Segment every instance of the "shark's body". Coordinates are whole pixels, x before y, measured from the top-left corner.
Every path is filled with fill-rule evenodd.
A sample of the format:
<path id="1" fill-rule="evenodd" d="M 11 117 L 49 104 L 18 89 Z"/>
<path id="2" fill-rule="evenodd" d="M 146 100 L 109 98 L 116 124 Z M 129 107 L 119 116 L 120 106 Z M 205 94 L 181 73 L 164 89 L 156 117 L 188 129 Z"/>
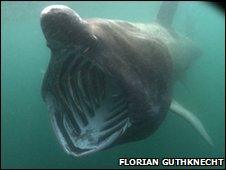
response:
<path id="1" fill-rule="evenodd" d="M 181 106 L 175 101 L 172 102 L 172 86 L 179 73 L 184 72 L 188 67 L 193 58 L 196 58 L 199 54 L 191 40 L 179 35 L 170 28 L 171 21 L 170 20 L 171 15 L 167 15 L 168 20 L 163 20 L 165 12 L 174 13 L 176 8 L 176 4 L 163 3 L 156 21 L 152 24 L 137 24 L 116 20 L 97 19 L 83 20 L 70 8 L 63 6 L 51 6 L 44 9 L 41 15 L 41 25 L 49 47 L 51 48 L 52 56 L 43 83 L 42 92 L 44 100 L 47 104 L 55 132 L 60 142 L 66 151 L 75 156 L 79 156 L 84 155 L 111 147 L 119 144 L 146 138 L 150 135 L 157 129 L 164 119 L 169 109 L 185 118 L 196 128 L 210 144 L 211 140 L 198 119 L 194 119 L 194 115 Z"/>

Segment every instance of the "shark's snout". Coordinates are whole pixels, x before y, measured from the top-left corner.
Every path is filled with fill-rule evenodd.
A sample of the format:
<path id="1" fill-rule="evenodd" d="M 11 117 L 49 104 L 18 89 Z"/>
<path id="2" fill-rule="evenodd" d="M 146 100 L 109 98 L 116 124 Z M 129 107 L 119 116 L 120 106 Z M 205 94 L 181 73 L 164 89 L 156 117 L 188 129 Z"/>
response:
<path id="1" fill-rule="evenodd" d="M 41 15 L 41 17 L 47 15 L 54 14 L 52 13 L 59 14 L 64 14 L 62 13 L 67 14 L 65 13 L 69 14 L 73 14 L 72 15 L 74 14 L 74 10 L 73 10 L 70 8 L 66 6 L 62 5 L 50 5 L 52 6 L 48 6 L 42 10 Z"/>
<path id="2" fill-rule="evenodd" d="M 41 13 L 41 26 L 46 39 L 50 44 L 53 41 L 58 41 L 66 43 L 83 44 L 85 40 L 86 41 L 89 41 L 90 34 L 89 33 L 89 27 L 86 21 L 82 20 L 81 18 L 75 11 L 68 7 L 63 5 L 52 5 L 43 9 Z"/>

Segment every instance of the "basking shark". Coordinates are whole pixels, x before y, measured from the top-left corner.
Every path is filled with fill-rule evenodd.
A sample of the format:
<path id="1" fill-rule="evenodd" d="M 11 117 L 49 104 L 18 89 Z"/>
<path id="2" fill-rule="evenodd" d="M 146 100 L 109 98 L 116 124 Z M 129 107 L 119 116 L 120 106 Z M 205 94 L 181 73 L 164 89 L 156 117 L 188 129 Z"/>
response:
<path id="1" fill-rule="evenodd" d="M 82 19 L 75 11 L 68 7 L 63 5 L 52 5 L 45 8 L 41 13 L 41 27 L 51 53 L 50 61 L 46 72 L 44 76 L 42 87 L 42 95 L 50 114 L 52 125 L 58 139 L 66 152 L 74 156 L 80 156 L 89 154 L 129 142 L 145 139 L 155 132 L 161 124 L 169 111 L 182 117 L 189 122 L 210 145 L 214 145 L 201 122 L 191 111 L 189 111 L 173 99 L 173 85 L 179 78 L 189 67 L 193 60 L 201 55 L 200 50 L 194 42 L 188 38 L 177 33 L 172 27 L 172 22 L 179 2 L 163 2 L 158 13 L 155 21 L 149 24 L 133 23 L 119 20 L 99 19 Z"/>

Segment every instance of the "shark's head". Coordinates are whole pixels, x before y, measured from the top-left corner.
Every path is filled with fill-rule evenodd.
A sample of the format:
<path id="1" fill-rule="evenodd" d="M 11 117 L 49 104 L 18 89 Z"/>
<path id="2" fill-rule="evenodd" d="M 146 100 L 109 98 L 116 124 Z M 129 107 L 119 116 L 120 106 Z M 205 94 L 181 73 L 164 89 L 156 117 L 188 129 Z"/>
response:
<path id="1" fill-rule="evenodd" d="M 89 46 L 95 43 L 96 39 L 91 33 L 90 30 L 89 26 L 86 21 L 82 20 L 81 18 L 75 11 L 68 7 L 63 5 L 51 5 L 42 10 L 41 15 L 41 26 L 44 34 L 47 41 L 47 45 L 52 49 L 56 49 L 60 47 L 64 47 L 70 45 L 74 45 L 78 46 L 85 45 Z"/>
<path id="2" fill-rule="evenodd" d="M 48 68 L 43 81 L 42 90 L 42 94 L 51 115 L 51 119 L 55 133 L 64 149 L 70 154 L 76 156 L 80 156 L 99 151 L 113 146 L 119 144 L 146 138 L 157 129 L 164 119 L 169 108 L 171 97 L 171 79 L 172 65 L 167 48 L 163 43 L 154 38 L 152 40 L 133 25 L 127 22 L 106 20 L 102 19 L 86 20 L 82 19 L 76 12 L 66 6 L 58 5 L 54 5 L 45 8 L 41 13 L 41 26 L 49 48 L 51 49 L 51 56 Z"/>
<path id="3" fill-rule="evenodd" d="M 83 19 L 73 10 L 68 7 L 61 5 L 54 5 L 46 7 L 41 13 L 41 26 L 48 45 L 51 51 L 51 56 L 48 68 L 45 74 L 42 86 L 42 95 L 50 113 L 54 131 L 65 151 L 70 154 L 76 156 L 86 155 L 95 152 L 120 144 L 143 139 L 151 135 L 160 125 L 163 121 L 171 105 L 171 109 L 182 115 L 196 127 L 207 141 L 211 142 L 198 120 L 176 102 L 171 102 L 171 89 L 173 76 L 173 68 L 177 73 L 181 73 L 185 71 L 195 59 L 199 57 L 201 53 L 197 45 L 187 38 L 179 35 L 175 33 L 171 26 L 173 18 L 178 2 L 165 2 L 161 5 L 157 19 L 158 24 L 151 27 L 149 24 L 135 24 L 123 21 L 103 19 L 93 19 L 87 20 Z"/>

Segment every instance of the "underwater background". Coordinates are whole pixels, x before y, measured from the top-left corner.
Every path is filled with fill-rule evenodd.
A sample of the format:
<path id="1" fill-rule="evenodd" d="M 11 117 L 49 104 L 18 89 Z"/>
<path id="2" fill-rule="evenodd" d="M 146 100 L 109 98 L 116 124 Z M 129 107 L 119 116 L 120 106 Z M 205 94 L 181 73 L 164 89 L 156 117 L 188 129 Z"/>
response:
<path id="1" fill-rule="evenodd" d="M 224 12 L 220 11 L 215 7 L 203 2 L 181 2 L 176 13 L 174 20 L 174 26 L 175 30 L 181 33 L 192 37 L 194 41 L 198 43 L 202 49 L 203 55 L 195 61 L 187 72 L 186 77 L 183 83 L 178 82 L 174 88 L 174 95 L 177 101 L 194 113 L 201 120 L 209 134 L 212 138 L 215 146 L 211 148 L 190 125 L 181 118 L 171 113 L 169 113 L 158 130 L 152 136 L 140 141 L 128 143 L 86 156 L 77 158 L 67 155 L 63 150 L 57 140 L 52 128 L 46 106 L 42 100 L 41 95 L 41 87 L 42 79 L 50 58 L 50 50 L 46 47 L 46 43 L 40 27 L 40 13 L 47 5 L 60 4 L 66 5 L 73 9 L 83 18 L 102 18 L 126 20 L 133 22 L 139 22 L 148 23 L 154 20 L 162 2 L 53 2 L 1 2 L 1 57 L 1 97 L 2 101 L 1 130 L 1 158 L 2 168 L 127 168 L 118 166 L 118 158 L 169 158 L 174 157 L 181 158 L 195 158 L 199 157 L 214 158 L 220 158 L 225 157 L 225 82 L 225 17 Z M 159 168 L 150 166 L 145 168 Z"/>

